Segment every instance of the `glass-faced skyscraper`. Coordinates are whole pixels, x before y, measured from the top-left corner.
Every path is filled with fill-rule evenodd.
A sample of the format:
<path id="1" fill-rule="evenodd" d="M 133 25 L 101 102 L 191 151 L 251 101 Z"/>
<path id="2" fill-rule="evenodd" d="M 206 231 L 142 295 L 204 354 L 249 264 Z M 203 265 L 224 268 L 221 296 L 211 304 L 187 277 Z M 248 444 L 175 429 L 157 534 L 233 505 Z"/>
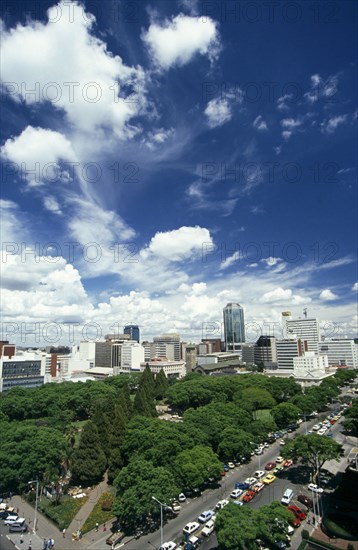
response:
<path id="1" fill-rule="evenodd" d="M 128 334 L 130 335 L 130 339 L 133 340 L 137 341 L 139 344 L 140 337 L 140 333 L 139 326 L 135 325 L 126 325 L 123 330 L 124 334 Z"/>
<path id="2" fill-rule="evenodd" d="M 228 351 L 235 351 L 240 349 L 240 344 L 245 342 L 245 336 L 244 313 L 242 306 L 237 303 L 228 303 L 223 310 L 224 328 L 225 350 Z"/>

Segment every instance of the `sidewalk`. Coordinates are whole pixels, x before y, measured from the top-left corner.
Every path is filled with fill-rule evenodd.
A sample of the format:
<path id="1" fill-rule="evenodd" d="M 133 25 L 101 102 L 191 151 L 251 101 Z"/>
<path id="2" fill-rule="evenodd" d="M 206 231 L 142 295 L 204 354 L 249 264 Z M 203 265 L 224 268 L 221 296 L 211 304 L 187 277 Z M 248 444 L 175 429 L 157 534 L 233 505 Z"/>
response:
<path id="1" fill-rule="evenodd" d="M 107 473 L 106 473 L 103 481 L 91 490 L 86 501 L 68 527 L 67 532 L 70 538 L 71 534 L 77 532 L 83 525 L 95 506 L 102 494 L 108 490 Z"/>

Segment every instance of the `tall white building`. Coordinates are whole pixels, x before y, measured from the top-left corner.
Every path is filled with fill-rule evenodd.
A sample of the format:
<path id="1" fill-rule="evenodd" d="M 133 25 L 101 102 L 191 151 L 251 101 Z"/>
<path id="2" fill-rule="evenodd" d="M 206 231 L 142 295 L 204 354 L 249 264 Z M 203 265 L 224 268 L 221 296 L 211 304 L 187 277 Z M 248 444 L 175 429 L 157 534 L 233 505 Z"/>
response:
<path id="1" fill-rule="evenodd" d="M 307 351 L 313 351 L 318 353 L 318 344 L 320 340 L 320 331 L 318 319 L 313 318 L 293 319 L 286 317 L 284 330 L 285 338 L 293 338 L 300 339 L 307 342 Z"/>
<path id="2" fill-rule="evenodd" d="M 294 366 L 293 358 L 302 356 L 305 351 L 308 351 L 307 346 L 307 342 L 291 338 L 292 339 L 276 340 L 276 353 L 277 363 L 278 369 L 293 370 Z"/>
<path id="3" fill-rule="evenodd" d="M 179 361 L 181 358 L 181 350 L 180 335 L 177 333 L 169 333 L 156 337 L 152 338 L 155 345 L 155 357 L 165 357 L 170 360 Z"/>
<path id="4" fill-rule="evenodd" d="M 46 353 L 39 350 L 30 350 L 28 351 L 19 351 L 13 356 L 10 358 L 3 355 L 0 359 L 0 392 L 5 392 L 15 387 L 32 388 L 39 387 L 45 383 L 46 361 Z"/>
<path id="5" fill-rule="evenodd" d="M 328 365 L 335 366 L 346 366 L 350 368 L 358 368 L 358 355 L 357 346 L 353 340 L 345 339 L 334 339 L 330 340 L 326 340 L 319 342 L 319 353 L 328 355 Z"/>
<path id="6" fill-rule="evenodd" d="M 140 371 L 141 363 L 144 362 L 144 349 L 142 345 L 136 341 L 130 340 L 123 343 L 121 349 L 121 358 L 120 365 L 114 369 L 114 374 L 129 373 L 135 371 Z"/>

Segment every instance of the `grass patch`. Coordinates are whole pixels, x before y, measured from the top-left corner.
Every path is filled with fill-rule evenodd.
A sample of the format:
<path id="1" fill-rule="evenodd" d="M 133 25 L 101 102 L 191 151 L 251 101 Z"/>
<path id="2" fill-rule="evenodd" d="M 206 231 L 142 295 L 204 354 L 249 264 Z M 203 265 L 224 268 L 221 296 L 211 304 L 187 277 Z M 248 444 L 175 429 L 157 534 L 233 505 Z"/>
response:
<path id="1" fill-rule="evenodd" d="M 114 496 L 108 492 L 104 492 L 101 496 L 90 514 L 81 528 L 82 533 L 84 534 L 94 529 L 97 523 L 101 525 L 110 521 L 115 517 L 111 509 L 103 509 L 102 507 L 103 503 L 114 503 Z"/>
<path id="2" fill-rule="evenodd" d="M 259 420 L 273 420 L 271 413 L 271 409 L 264 409 L 260 410 L 257 410 L 256 413 L 256 419 Z"/>
<path id="3" fill-rule="evenodd" d="M 86 497 L 79 499 L 75 499 L 68 496 L 63 496 L 58 504 L 54 503 L 50 500 L 44 497 L 43 496 L 39 504 L 39 509 L 51 520 L 58 525 L 59 530 L 67 529 L 71 522 L 88 498 Z"/>

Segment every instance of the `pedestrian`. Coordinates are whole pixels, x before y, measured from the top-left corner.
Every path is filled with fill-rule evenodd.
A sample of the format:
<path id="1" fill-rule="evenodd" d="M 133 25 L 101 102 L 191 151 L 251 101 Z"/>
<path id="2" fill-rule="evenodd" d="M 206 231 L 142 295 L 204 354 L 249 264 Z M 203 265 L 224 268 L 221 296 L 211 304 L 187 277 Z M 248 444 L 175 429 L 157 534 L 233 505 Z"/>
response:
<path id="1" fill-rule="evenodd" d="M 32 541 L 30 538 L 29 543 L 28 550 L 32 550 Z"/>
<path id="2" fill-rule="evenodd" d="M 96 532 L 98 532 L 99 527 L 99 523 L 97 522 L 96 521 L 95 528 Z"/>
<path id="3" fill-rule="evenodd" d="M 62 531 L 62 535 L 64 539 L 66 534 L 66 529 L 64 528 Z"/>
<path id="4" fill-rule="evenodd" d="M 47 550 L 48 546 L 48 542 L 44 537 L 43 542 L 43 550 Z"/>
<path id="5" fill-rule="evenodd" d="M 54 547 L 54 539 L 51 538 L 49 541 L 50 547 L 49 545 L 50 550 L 52 550 Z"/>
<path id="6" fill-rule="evenodd" d="M 21 533 L 20 536 L 20 542 L 22 545 L 23 541 L 23 533 Z"/>

